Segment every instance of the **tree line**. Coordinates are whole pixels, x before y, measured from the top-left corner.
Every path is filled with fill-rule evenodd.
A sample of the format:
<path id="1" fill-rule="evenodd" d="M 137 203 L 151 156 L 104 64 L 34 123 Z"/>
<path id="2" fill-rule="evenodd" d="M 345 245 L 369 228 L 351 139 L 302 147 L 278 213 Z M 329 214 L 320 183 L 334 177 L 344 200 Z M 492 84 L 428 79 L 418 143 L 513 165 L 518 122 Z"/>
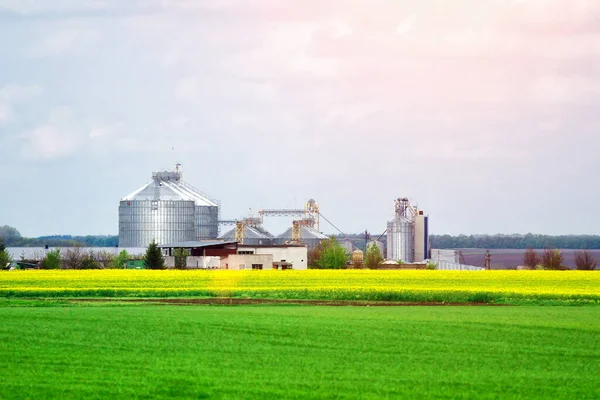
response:
<path id="1" fill-rule="evenodd" d="M 62 235 L 58 235 L 42 236 L 33 238 L 23 237 L 17 229 L 12 226 L 0 226 L 0 236 L 3 240 L 6 247 L 42 247 L 46 246 L 53 247 L 114 247 L 118 246 L 118 236 L 114 235 L 88 235 L 84 236 Z"/>
<path id="2" fill-rule="evenodd" d="M 460 235 L 456 236 L 446 235 L 430 235 L 430 242 L 431 248 L 440 249 L 474 248 L 489 249 L 526 249 L 530 248 L 539 249 L 554 248 L 563 249 L 600 249 L 600 235 L 565 235 L 555 236 L 535 234 L 528 233 L 524 235 L 515 234 L 511 235 L 498 234 L 492 235 Z"/>

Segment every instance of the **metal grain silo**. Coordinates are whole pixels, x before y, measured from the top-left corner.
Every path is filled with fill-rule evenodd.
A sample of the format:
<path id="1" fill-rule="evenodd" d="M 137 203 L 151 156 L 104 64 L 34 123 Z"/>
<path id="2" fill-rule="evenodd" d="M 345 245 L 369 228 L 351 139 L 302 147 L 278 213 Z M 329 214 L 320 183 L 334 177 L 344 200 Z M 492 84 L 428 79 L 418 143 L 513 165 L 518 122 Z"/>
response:
<path id="1" fill-rule="evenodd" d="M 394 217 L 387 223 L 387 258 L 390 260 L 399 260 L 406 263 L 414 263 L 414 252 L 415 248 L 414 241 L 414 233 L 415 223 L 414 225 L 416 210 L 410 204 L 408 198 L 399 198 L 394 203 Z"/>
<path id="2" fill-rule="evenodd" d="M 160 244 L 164 244 L 213 238 L 218 237 L 218 223 L 219 207 L 218 203 L 208 198 L 196 189 L 184 183 L 178 166 L 174 172 L 159 172 L 153 173 L 151 182 L 121 200 L 119 208 L 119 247 L 145 247 L 154 240 Z"/>

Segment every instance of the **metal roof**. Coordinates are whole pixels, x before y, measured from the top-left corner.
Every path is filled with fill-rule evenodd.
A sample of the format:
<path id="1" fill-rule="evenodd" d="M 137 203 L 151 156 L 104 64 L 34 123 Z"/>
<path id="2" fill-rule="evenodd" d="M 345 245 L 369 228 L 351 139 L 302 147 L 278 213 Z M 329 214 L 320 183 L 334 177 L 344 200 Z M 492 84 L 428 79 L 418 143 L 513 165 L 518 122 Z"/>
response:
<path id="1" fill-rule="evenodd" d="M 235 241 L 212 241 L 208 242 L 192 241 L 185 241 L 183 242 L 179 242 L 167 244 L 162 244 L 157 247 L 162 248 L 204 248 L 218 246 L 222 246 L 236 244 L 238 243 Z"/>
<path id="2" fill-rule="evenodd" d="M 329 239 L 329 237 L 320 232 L 313 228 L 306 226 L 300 226 L 300 239 L 315 239 L 322 240 Z M 291 227 L 283 233 L 277 236 L 277 238 L 282 239 L 292 239 L 292 229 Z"/>
<path id="3" fill-rule="evenodd" d="M 122 201 L 156 201 L 160 200 L 173 201 L 194 201 L 197 206 L 218 206 L 217 202 L 190 185 L 186 184 L 182 179 L 180 172 L 154 172 L 152 181 L 120 200 Z"/>
<path id="4" fill-rule="evenodd" d="M 275 236 L 263 228 L 254 226 L 244 225 L 244 238 L 251 239 L 273 239 Z M 219 238 L 227 239 L 231 239 L 235 238 L 235 228 L 220 235 Z"/>

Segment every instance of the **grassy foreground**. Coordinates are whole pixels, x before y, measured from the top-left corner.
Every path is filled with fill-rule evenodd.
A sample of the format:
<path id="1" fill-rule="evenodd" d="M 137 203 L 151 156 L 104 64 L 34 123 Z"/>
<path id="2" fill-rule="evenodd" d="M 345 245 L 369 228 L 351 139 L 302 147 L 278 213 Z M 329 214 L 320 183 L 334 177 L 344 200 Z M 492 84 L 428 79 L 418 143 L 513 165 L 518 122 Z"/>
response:
<path id="1" fill-rule="evenodd" d="M 96 306 L 0 307 L 0 398 L 62 399 L 225 398 L 418 398 L 487 399 L 506 398 L 583 399 L 600 398 L 600 307 L 336 307 L 251 306 L 229 307 L 198 306 Z"/>
<path id="2" fill-rule="evenodd" d="M 0 297 L 230 297 L 290 299 L 355 300 L 433 302 L 477 302 L 500 303 L 545 302 L 572 303 L 600 303 L 600 272 L 590 271 L 479 271 L 475 272 L 457 271 L 385 271 L 351 270 L 326 271 L 322 270 L 296 271 L 159 271 L 104 270 L 98 271 L 18 271 L 0 273 Z"/>

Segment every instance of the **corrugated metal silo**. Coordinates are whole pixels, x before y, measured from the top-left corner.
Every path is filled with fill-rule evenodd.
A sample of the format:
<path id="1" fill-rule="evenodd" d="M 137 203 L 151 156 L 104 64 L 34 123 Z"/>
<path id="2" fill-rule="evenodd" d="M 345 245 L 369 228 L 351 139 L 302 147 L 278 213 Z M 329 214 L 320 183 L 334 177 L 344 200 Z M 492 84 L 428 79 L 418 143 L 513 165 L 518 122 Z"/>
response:
<path id="1" fill-rule="evenodd" d="M 414 223 L 415 209 L 411 207 L 407 198 L 402 198 L 395 201 L 394 205 L 395 211 L 395 217 L 389 221 L 387 225 L 387 259 L 392 260 L 400 260 L 406 263 L 414 263 L 414 252 L 415 248 L 414 241 Z"/>
<path id="2" fill-rule="evenodd" d="M 184 183 L 179 168 L 174 172 L 157 172 L 152 174 L 152 181 L 121 200 L 119 208 L 119 247 L 145 247 L 153 240 L 161 244 L 214 238 L 218 237 L 218 224 L 219 206 L 217 202 L 210 199 L 196 189 Z"/>

